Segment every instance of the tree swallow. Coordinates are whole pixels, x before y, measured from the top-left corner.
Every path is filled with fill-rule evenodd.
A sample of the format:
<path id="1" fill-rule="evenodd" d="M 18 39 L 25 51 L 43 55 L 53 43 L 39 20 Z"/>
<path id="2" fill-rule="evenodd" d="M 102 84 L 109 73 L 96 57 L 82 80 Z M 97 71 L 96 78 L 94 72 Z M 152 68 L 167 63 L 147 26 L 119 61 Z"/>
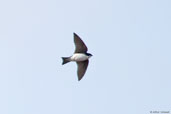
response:
<path id="1" fill-rule="evenodd" d="M 87 53 L 88 49 L 87 47 L 81 39 L 76 33 L 72 34 L 74 35 L 75 51 L 73 55 L 69 57 L 62 57 L 63 62 L 62 65 L 63 65 L 71 61 L 75 61 L 76 62 L 78 67 L 77 69 L 78 81 L 80 81 L 83 77 L 85 73 L 88 66 L 89 61 L 88 59 L 93 55 L 89 53 Z"/>

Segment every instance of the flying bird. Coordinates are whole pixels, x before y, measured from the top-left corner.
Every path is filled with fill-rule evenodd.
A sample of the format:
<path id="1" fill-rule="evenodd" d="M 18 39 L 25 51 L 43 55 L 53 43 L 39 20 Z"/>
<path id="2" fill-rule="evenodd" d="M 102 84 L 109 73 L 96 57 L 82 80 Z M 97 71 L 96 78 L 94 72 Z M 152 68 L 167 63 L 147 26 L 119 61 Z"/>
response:
<path id="1" fill-rule="evenodd" d="M 83 77 L 87 69 L 89 62 L 89 58 L 93 55 L 89 53 L 87 53 L 88 49 L 84 42 L 83 42 L 79 36 L 75 33 L 73 33 L 74 37 L 75 49 L 75 51 L 73 55 L 69 57 L 62 57 L 63 63 L 62 61 L 62 65 L 63 65 L 69 62 L 73 61 L 77 63 L 77 68 L 78 66 L 77 70 L 78 80 L 79 82 Z"/>

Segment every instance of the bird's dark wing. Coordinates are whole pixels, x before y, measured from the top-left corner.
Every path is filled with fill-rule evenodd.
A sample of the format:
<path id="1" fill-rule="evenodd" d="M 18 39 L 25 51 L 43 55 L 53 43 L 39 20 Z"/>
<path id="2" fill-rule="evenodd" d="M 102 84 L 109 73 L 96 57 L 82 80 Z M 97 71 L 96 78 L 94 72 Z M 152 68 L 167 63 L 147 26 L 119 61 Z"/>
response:
<path id="1" fill-rule="evenodd" d="M 75 49 L 75 53 L 86 53 L 88 49 L 84 43 L 79 36 L 75 33 L 74 32 L 74 37 Z"/>
<path id="2" fill-rule="evenodd" d="M 78 77 L 79 82 L 83 77 L 87 69 L 89 61 L 87 59 L 86 61 L 78 62 L 77 63 L 78 67 L 77 71 Z"/>

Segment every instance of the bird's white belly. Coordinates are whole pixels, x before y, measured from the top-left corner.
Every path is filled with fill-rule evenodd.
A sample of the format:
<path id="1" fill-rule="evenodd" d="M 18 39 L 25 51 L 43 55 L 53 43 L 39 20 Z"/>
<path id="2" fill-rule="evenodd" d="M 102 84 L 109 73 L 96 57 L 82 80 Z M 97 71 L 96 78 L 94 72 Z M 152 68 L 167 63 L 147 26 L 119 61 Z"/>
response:
<path id="1" fill-rule="evenodd" d="M 71 57 L 71 61 L 84 61 L 88 59 L 89 57 L 84 54 L 76 53 Z"/>

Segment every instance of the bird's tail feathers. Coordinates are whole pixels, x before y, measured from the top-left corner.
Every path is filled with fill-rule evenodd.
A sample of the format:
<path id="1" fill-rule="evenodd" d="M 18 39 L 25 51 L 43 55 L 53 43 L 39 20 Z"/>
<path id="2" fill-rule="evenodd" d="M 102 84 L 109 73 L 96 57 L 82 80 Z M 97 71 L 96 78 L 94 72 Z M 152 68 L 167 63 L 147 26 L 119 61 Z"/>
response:
<path id="1" fill-rule="evenodd" d="M 70 62 L 70 61 L 69 57 L 62 57 L 63 63 L 62 61 L 62 65 L 66 64 L 66 63 Z"/>

